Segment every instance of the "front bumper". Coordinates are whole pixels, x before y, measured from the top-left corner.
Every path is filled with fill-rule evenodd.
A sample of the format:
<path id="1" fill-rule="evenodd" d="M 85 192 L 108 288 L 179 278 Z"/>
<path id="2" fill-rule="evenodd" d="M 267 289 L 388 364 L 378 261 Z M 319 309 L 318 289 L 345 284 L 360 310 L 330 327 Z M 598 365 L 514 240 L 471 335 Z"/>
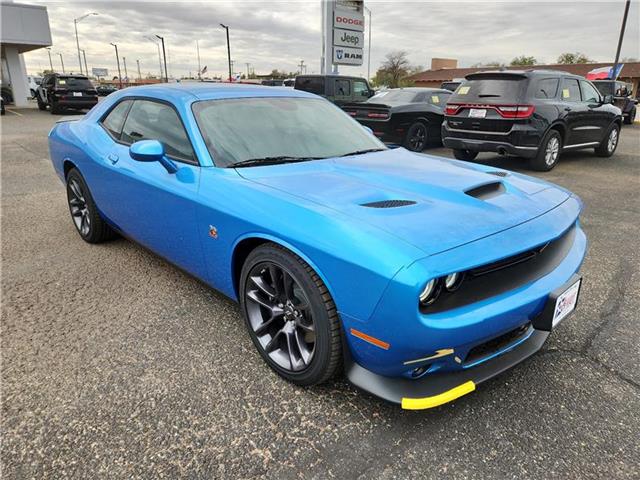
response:
<path id="1" fill-rule="evenodd" d="M 557 298 L 570 287 L 581 280 L 578 275 L 573 275 L 568 282 L 550 294 L 542 311 L 533 320 L 532 325 L 524 337 L 504 346 L 498 351 L 486 357 L 486 361 L 479 362 L 477 365 L 455 371 L 440 372 L 429 374 L 414 380 L 403 377 L 388 377 L 374 373 L 355 362 L 348 355 L 345 361 L 345 372 L 350 382 L 359 388 L 392 403 L 400 404 L 403 409 L 418 410 L 436 407 L 454 400 L 475 390 L 476 386 L 494 377 L 527 359 L 541 348 L 549 336 Z"/>

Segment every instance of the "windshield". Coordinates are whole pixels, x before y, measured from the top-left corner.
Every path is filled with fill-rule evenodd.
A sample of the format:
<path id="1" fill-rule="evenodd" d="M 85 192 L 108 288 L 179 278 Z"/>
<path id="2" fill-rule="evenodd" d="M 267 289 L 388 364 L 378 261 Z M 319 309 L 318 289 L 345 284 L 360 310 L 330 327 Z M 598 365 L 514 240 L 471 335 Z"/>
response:
<path id="1" fill-rule="evenodd" d="M 419 92 L 408 90 L 402 90 L 389 90 L 382 92 L 378 93 L 369 99 L 368 102 L 373 103 L 387 102 L 396 103 L 411 103 L 415 101 L 417 96 Z"/>
<path id="2" fill-rule="evenodd" d="M 193 110 L 200 130 L 216 165 L 222 167 L 249 160 L 280 157 L 303 158 L 321 158 L 341 156 L 357 151 L 386 148 L 383 144 L 339 108 L 322 99 L 302 98 L 270 97 L 202 101 L 194 103 Z"/>
<path id="3" fill-rule="evenodd" d="M 57 77 L 57 85 L 67 88 L 88 89 L 92 89 L 94 88 L 91 82 L 87 78 L 67 77 Z"/>

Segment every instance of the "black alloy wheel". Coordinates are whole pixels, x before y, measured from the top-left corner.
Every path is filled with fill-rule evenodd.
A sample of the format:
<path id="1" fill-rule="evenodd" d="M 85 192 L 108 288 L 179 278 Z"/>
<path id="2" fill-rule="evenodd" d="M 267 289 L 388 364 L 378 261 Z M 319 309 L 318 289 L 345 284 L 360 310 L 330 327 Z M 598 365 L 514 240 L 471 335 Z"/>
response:
<path id="1" fill-rule="evenodd" d="M 99 213 L 87 185 L 79 171 L 73 167 L 67 175 L 67 194 L 69 210 L 74 224 L 82 239 L 89 243 L 99 243 L 113 238 L 117 235 L 102 218 Z"/>
<path id="2" fill-rule="evenodd" d="M 342 349 L 338 316 L 334 303 L 320 278 L 300 257 L 275 244 L 263 244 L 251 252 L 242 269 L 240 298 L 241 306 L 250 335 L 260 354 L 273 370 L 286 379 L 299 385 L 311 385 L 324 382 L 336 373 L 341 364 Z"/>
<path id="3" fill-rule="evenodd" d="M 422 152 L 427 144 L 427 129 L 425 125 L 420 122 L 416 122 L 408 129 L 404 144 L 405 148 L 411 151 L 418 152 Z"/>
<path id="4" fill-rule="evenodd" d="M 459 160 L 466 161 L 472 161 L 477 157 L 478 153 L 479 152 L 475 151 L 464 149 L 453 149 L 453 153 L 455 158 Z"/>

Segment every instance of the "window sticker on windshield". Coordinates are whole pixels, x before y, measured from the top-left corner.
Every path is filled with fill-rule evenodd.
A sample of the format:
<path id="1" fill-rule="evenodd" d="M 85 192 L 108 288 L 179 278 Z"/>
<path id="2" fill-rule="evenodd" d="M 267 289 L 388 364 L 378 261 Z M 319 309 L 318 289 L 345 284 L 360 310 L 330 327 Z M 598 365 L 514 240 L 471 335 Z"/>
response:
<path id="1" fill-rule="evenodd" d="M 60 85 L 64 85 L 66 84 L 66 80 L 62 79 L 58 79 L 58 84 Z"/>
<path id="2" fill-rule="evenodd" d="M 570 98 L 570 93 L 569 89 L 563 89 L 562 92 L 562 98 Z"/>
<path id="3" fill-rule="evenodd" d="M 432 96 L 431 97 L 431 101 L 436 104 L 440 101 L 438 96 L 434 95 Z"/>
<path id="4" fill-rule="evenodd" d="M 457 94 L 463 95 L 465 95 L 469 92 L 470 88 L 469 86 L 462 86 L 458 88 Z"/>

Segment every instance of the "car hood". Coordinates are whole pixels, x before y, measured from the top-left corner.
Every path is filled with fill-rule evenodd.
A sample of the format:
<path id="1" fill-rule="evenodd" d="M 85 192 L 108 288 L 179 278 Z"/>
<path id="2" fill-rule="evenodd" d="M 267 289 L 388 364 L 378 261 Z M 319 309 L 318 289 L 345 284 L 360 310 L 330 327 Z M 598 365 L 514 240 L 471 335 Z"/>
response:
<path id="1" fill-rule="evenodd" d="M 410 152 L 402 148 L 367 154 L 308 162 L 237 169 L 238 173 L 247 179 L 334 210 L 374 226 L 396 236 L 430 255 L 456 247 L 516 226 L 539 216 L 558 206 L 570 196 L 569 192 L 540 180 L 499 169 Z M 415 203 L 399 206 L 398 200 Z"/>

